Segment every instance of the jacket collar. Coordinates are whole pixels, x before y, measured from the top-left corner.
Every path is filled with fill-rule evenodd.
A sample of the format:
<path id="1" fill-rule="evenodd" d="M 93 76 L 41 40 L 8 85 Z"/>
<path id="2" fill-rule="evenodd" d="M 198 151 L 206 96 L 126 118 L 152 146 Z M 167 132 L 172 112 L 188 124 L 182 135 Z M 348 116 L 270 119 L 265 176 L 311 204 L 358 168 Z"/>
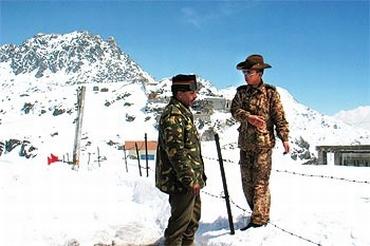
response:
<path id="1" fill-rule="evenodd" d="M 242 87 L 247 88 L 245 89 L 251 93 L 256 92 L 256 91 L 263 92 L 264 85 L 265 85 L 262 79 L 261 80 L 261 81 L 259 85 L 255 86 L 249 85 L 249 84 L 239 87 L 242 88 Z"/>
<path id="2" fill-rule="evenodd" d="M 189 107 L 186 106 L 179 100 L 174 96 L 172 96 L 170 102 L 172 104 L 179 109 L 182 113 L 187 115 L 192 116 L 192 114 Z"/>

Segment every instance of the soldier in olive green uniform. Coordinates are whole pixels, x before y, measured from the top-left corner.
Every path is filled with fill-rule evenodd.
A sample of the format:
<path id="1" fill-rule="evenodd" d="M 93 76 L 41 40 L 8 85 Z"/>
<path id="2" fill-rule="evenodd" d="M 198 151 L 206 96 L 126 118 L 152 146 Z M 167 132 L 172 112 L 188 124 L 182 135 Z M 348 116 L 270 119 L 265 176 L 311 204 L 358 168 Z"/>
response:
<path id="1" fill-rule="evenodd" d="M 172 88 L 173 96 L 161 116 L 159 124 L 159 135 L 156 164 L 156 178 L 155 176 L 156 187 L 169 195 L 169 201 L 171 208 L 171 216 L 168 221 L 168 225 L 165 231 L 165 245 L 176 246 L 183 246 L 194 245 L 194 237 L 195 233 L 198 228 L 201 215 L 201 210 L 200 189 L 204 187 L 206 178 L 204 171 L 204 164 L 202 159 L 200 142 L 197 130 L 193 120 L 193 116 L 189 108 L 193 103 L 196 98 L 197 83 L 195 75 L 178 75 L 172 78 Z"/>
<path id="2" fill-rule="evenodd" d="M 245 230 L 251 227 L 258 227 L 267 224 L 269 220 L 270 202 L 269 180 L 271 169 L 271 159 L 272 149 L 275 143 L 274 127 L 277 135 L 282 141 L 284 149 L 284 154 L 289 152 L 288 132 L 289 133 L 288 125 L 280 98 L 276 88 L 263 82 L 262 77 L 264 69 L 272 67 L 265 63 L 261 55 L 250 55 L 245 61 L 241 62 L 237 65 L 237 69 L 243 72 L 247 85 L 238 87 L 231 106 L 231 112 L 233 117 L 240 122 L 238 144 L 240 151 L 240 163 L 243 191 L 252 213 L 250 224 L 240 229 Z"/>

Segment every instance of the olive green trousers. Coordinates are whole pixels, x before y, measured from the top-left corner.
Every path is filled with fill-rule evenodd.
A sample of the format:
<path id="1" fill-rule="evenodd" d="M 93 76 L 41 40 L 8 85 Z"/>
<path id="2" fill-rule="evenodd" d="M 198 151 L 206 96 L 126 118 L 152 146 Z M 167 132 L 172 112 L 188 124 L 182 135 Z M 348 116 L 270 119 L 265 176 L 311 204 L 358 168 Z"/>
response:
<path id="1" fill-rule="evenodd" d="M 200 195 L 194 195 L 190 192 L 186 192 L 188 193 L 172 194 L 169 195 L 169 201 L 171 209 L 171 215 L 168 221 L 168 225 L 164 233 L 166 246 L 190 246 L 194 245 L 194 239 L 195 233 L 199 226 L 199 222 L 201 215 L 201 202 Z"/>

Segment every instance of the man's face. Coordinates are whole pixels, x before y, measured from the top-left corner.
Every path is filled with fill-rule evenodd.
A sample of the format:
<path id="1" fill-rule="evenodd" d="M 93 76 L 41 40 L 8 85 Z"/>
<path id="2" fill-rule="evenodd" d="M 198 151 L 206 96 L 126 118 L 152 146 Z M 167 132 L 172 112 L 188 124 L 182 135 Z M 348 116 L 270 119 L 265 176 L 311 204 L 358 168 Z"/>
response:
<path id="1" fill-rule="evenodd" d="M 245 81 L 250 85 L 258 85 L 260 83 L 261 79 L 261 72 L 260 72 L 256 70 L 250 69 L 245 69 L 247 70 L 242 70 L 242 72 L 244 75 Z"/>
<path id="2" fill-rule="evenodd" d="M 191 107 L 196 99 L 197 98 L 197 94 L 196 91 L 178 91 L 177 94 L 177 98 L 185 105 L 189 107 Z"/>

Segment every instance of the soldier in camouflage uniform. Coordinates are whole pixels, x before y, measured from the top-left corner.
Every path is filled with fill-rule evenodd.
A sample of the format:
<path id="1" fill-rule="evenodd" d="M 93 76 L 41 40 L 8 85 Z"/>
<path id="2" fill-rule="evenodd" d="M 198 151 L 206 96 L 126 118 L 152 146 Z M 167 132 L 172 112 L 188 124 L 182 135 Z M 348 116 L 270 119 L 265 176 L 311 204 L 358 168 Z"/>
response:
<path id="1" fill-rule="evenodd" d="M 159 126 L 159 137 L 157 151 L 155 184 L 157 188 L 169 195 L 169 201 L 171 209 L 171 215 L 168 221 L 168 225 L 164 233 L 165 245 L 176 246 L 183 246 L 194 245 L 194 237 L 195 233 L 198 228 L 201 215 L 201 210 L 200 189 L 204 187 L 206 178 L 204 171 L 204 165 L 201 153 L 201 148 L 198 133 L 193 121 L 193 116 L 189 108 L 193 103 L 196 98 L 197 83 L 195 75 L 178 75 L 172 78 L 172 88 L 173 96 L 161 115 Z"/>
<path id="2" fill-rule="evenodd" d="M 288 132 L 289 133 L 288 125 L 280 98 L 276 88 L 263 82 L 262 77 L 264 69 L 272 67 L 265 63 L 261 55 L 250 55 L 245 61 L 241 62 L 237 65 L 237 69 L 243 72 L 247 85 L 239 86 L 231 104 L 231 114 L 236 120 L 240 122 L 238 144 L 240 151 L 240 163 L 243 191 L 249 206 L 252 211 L 251 222 L 240 230 L 245 230 L 252 227 L 259 227 L 267 224 L 269 220 L 270 202 L 269 180 L 271 169 L 271 161 L 272 149 L 275 144 L 274 126 L 275 127 L 277 135 L 282 141 L 284 149 L 284 154 L 289 152 Z"/>

